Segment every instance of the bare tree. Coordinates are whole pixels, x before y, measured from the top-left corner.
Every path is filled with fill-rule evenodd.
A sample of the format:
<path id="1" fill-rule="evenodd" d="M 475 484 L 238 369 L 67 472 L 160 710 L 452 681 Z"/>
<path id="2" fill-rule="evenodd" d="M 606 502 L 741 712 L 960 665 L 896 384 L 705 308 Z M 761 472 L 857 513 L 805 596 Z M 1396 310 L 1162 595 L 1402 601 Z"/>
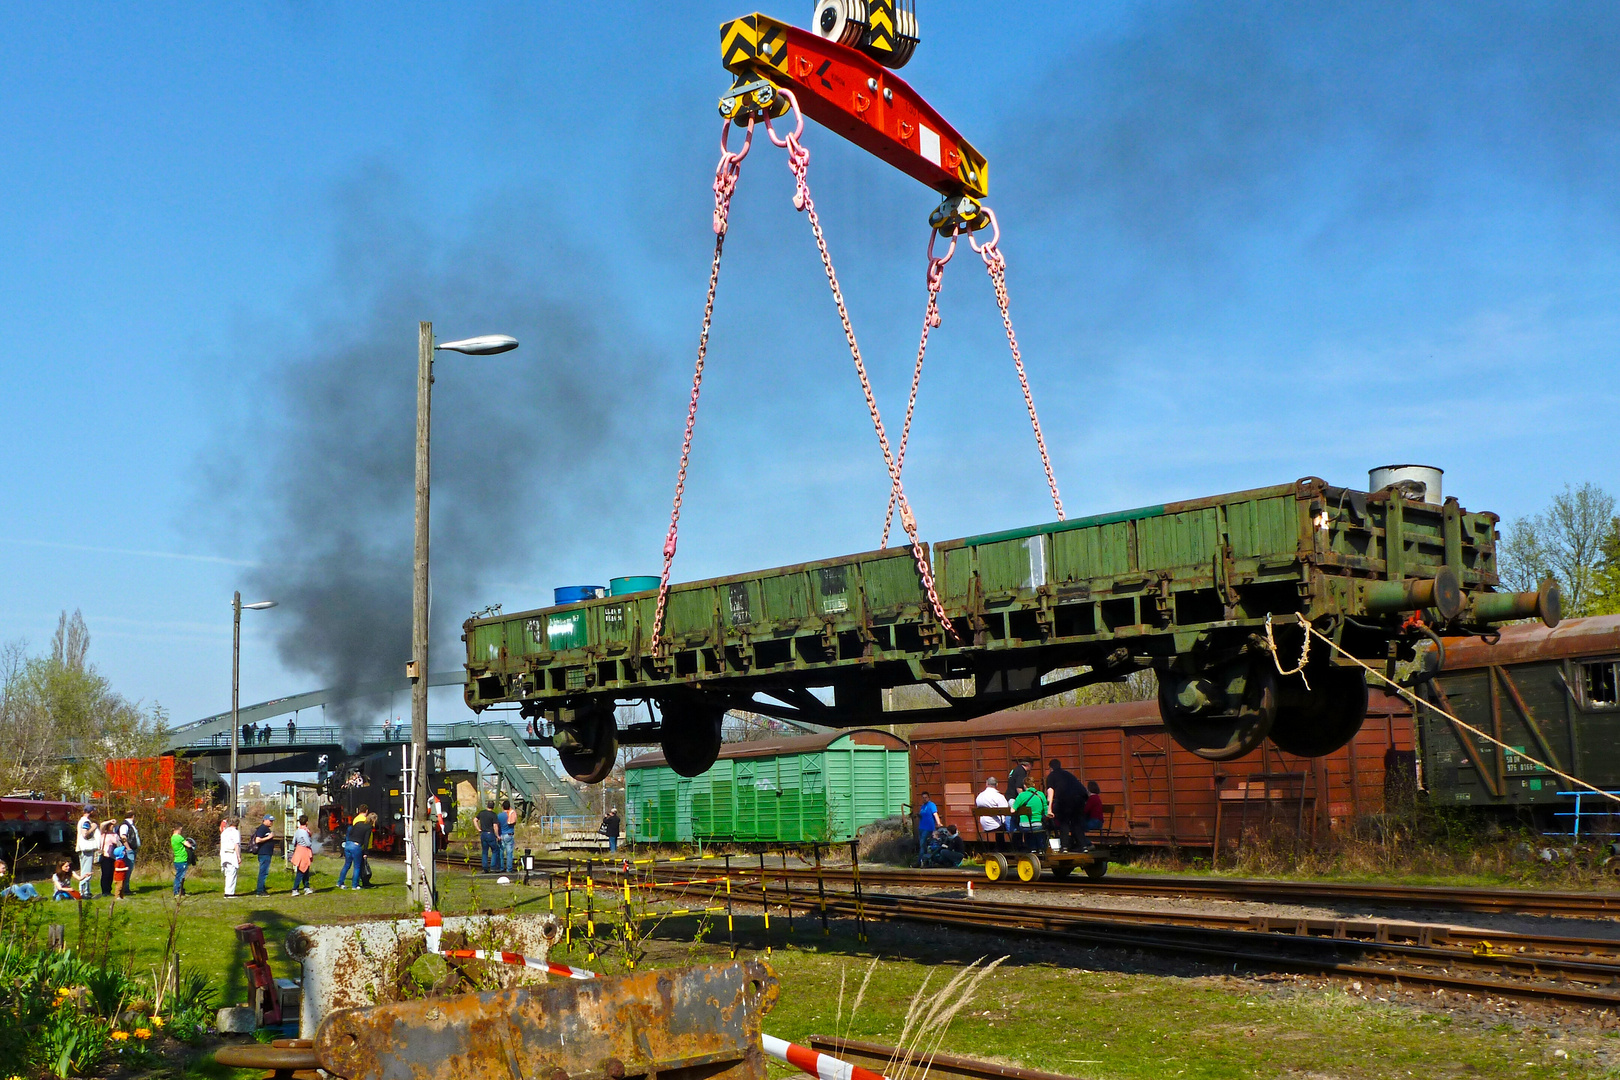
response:
<path id="1" fill-rule="evenodd" d="M 1498 569 L 1504 585 L 1518 592 L 1534 589 L 1547 575 L 1555 578 L 1562 588 L 1565 614 L 1575 617 L 1596 613 L 1603 590 L 1601 579 L 1610 562 L 1605 556 L 1605 541 L 1615 527 L 1616 498 L 1590 481 L 1575 489 L 1567 484 L 1542 513 L 1512 521 L 1498 551 Z"/>
<path id="2" fill-rule="evenodd" d="M 83 671 L 90 641 L 88 629 L 80 610 L 76 609 L 71 617 L 64 611 L 60 613 L 58 627 L 53 637 L 52 662 L 74 671 Z"/>

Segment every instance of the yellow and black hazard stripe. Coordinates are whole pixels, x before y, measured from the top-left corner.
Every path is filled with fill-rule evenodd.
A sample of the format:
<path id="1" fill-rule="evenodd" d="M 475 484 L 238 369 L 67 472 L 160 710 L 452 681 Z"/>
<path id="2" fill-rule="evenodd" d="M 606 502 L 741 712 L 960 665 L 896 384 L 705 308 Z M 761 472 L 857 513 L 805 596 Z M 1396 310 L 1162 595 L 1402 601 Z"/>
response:
<path id="1" fill-rule="evenodd" d="M 721 23 L 721 52 L 723 66 L 739 75 L 753 74 L 758 68 L 767 67 L 782 70 L 786 65 L 785 25 L 758 13 Z"/>
<path id="2" fill-rule="evenodd" d="M 863 50 L 883 63 L 894 54 L 896 49 L 895 5 L 891 0 L 869 0 L 867 7 L 868 30 L 862 44 Z"/>

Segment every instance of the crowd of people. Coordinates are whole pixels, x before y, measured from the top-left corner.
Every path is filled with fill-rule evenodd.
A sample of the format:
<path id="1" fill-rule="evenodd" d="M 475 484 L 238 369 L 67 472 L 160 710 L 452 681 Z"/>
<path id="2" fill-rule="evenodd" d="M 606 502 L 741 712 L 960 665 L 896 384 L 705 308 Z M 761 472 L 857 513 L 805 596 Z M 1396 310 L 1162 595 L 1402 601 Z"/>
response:
<path id="1" fill-rule="evenodd" d="M 987 776 L 984 789 L 975 797 L 978 832 L 984 840 L 1004 836 L 1033 851 L 1040 849 L 1044 837 L 1056 840 L 1061 851 L 1083 852 L 1092 849 L 1088 834 L 1100 831 L 1104 827 L 1102 798 L 1097 781 L 1086 782 L 1062 766 L 1060 759 L 1052 758 L 1044 782 L 1038 777 L 1032 781 L 1032 760 L 1017 761 L 1007 777 L 1005 794 L 997 776 Z M 919 794 L 917 827 L 919 864 L 926 866 L 955 866 L 962 861 L 964 846 L 958 827 L 945 822 L 940 810 L 927 791 Z"/>
<path id="2" fill-rule="evenodd" d="M 261 725 L 249 723 L 242 726 L 240 730 L 241 745 L 267 745 L 272 741 L 273 730 L 269 721 Z M 297 739 L 297 727 L 295 719 L 289 718 L 286 724 L 287 732 L 287 741 L 289 745 L 296 743 Z"/>

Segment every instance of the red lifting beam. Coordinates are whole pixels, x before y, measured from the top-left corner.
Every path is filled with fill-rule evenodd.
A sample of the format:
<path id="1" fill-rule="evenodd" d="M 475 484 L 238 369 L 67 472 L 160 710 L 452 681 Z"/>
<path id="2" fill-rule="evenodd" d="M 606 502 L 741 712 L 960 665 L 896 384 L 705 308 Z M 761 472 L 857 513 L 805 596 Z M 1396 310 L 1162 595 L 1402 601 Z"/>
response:
<path id="1" fill-rule="evenodd" d="M 722 115 L 741 122 L 751 114 L 779 115 L 786 106 L 774 90 L 792 90 L 802 113 L 949 198 L 963 196 L 980 199 L 988 193 L 987 161 L 904 80 L 861 51 L 756 13 L 721 24 L 722 63 L 738 80 L 721 102 Z"/>

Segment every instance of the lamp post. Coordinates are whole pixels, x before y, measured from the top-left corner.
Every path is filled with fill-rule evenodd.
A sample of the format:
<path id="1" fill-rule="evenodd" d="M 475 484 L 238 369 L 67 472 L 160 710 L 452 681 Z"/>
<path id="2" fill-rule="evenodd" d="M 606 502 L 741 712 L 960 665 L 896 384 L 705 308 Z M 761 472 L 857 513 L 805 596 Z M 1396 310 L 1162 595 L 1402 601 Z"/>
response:
<path id="1" fill-rule="evenodd" d="M 233 594 L 233 655 L 232 678 L 232 727 L 230 767 L 231 771 L 231 804 L 233 808 L 233 817 L 240 817 L 242 810 L 240 796 L 238 762 L 241 727 L 239 721 L 239 677 L 241 613 L 244 609 L 261 610 L 276 607 L 277 601 L 265 601 L 247 604 L 242 604 L 240 590 Z"/>
<path id="2" fill-rule="evenodd" d="M 429 441 L 434 352 L 441 349 L 471 355 L 492 355 L 516 349 L 519 341 L 507 335 L 488 335 L 435 345 L 431 321 L 419 323 L 418 396 L 415 455 L 415 540 L 414 549 L 412 658 L 407 667 L 407 676 L 412 684 L 412 738 L 413 800 L 408 832 L 410 869 L 414 869 L 415 897 L 424 911 L 437 908 L 434 854 L 435 822 L 430 808 L 432 795 L 428 774 L 427 728 L 429 597 Z"/>

